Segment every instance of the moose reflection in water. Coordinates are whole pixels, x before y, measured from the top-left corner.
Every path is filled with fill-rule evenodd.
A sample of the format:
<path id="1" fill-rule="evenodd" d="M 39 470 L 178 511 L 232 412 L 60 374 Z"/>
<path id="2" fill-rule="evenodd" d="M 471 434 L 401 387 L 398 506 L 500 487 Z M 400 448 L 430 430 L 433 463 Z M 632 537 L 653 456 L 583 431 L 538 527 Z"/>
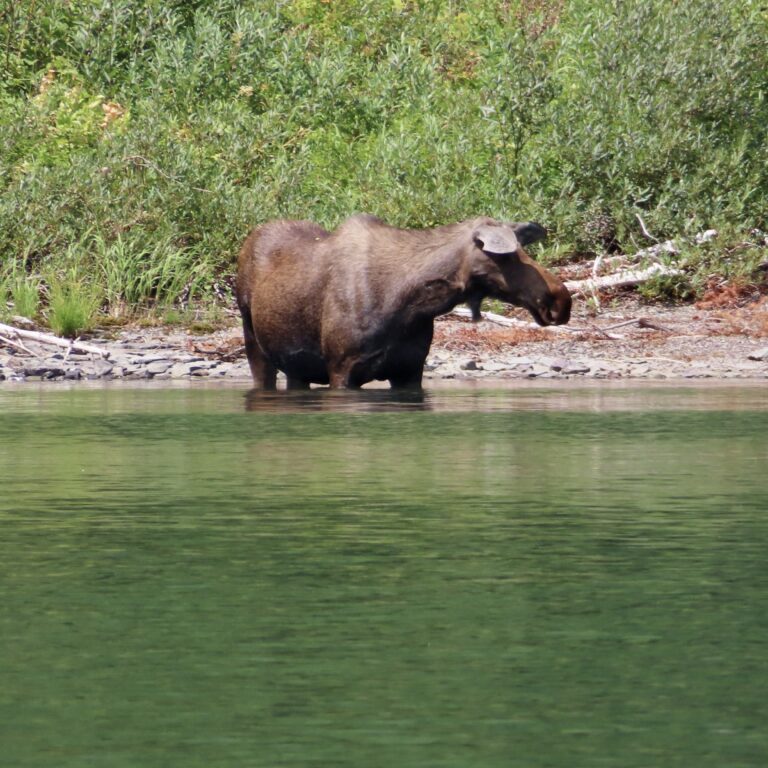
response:
<path id="1" fill-rule="evenodd" d="M 267 413 L 304 413 L 311 412 L 342 413 L 346 412 L 357 413 L 403 412 L 429 411 L 433 409 L 432 396 L 421 389 L 390 389 L 379 387 L 352 393 L 347 390 L 333 390 L 321 388 L 280 392 L 253 388 L 244 394 L 245 411 Z"/>
<path id="2" fill-rule="evenodd" d="M 251 231 L 239 254 L 236 296 L 243 322 L 246 351 L 256 389 L 275 389 L 278 369 L 286 373 L 288 388 L 308 388 L 310 384 L 329 384 L 333 388 L 356 388 L 374 380 L 387 380 L 395 388 L 421 388 L 424 364 L 432 341 L 434 319 L 464 301 L 470 304 L 476 317 L 483 297 L 492 297 L 527 309 L 540 325 L 568 323 L 572 298 L 562 282 L 532 259 L 522 247 L 543 238 L 546 230 L 533 222 L 510 224 L 483 217 L 429 230 L 401 230 L 369 215 L 354 215 L 331 233 L 311 222 L 281 220 L 269 222 Z"/>

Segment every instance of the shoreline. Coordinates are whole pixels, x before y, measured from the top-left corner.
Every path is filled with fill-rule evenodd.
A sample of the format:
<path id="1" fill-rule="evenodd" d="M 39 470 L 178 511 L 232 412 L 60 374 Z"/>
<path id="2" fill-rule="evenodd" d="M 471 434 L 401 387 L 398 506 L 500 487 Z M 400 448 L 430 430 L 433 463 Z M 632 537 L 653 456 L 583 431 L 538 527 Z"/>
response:
<path id="1" fill-rule="evenodd" d="M 670 307 L 640 304 L 635 298 L 625 298 L 597 316 L 592 316 L 581 301 L 569 327 L 535 328 L 524 313 L 517 314 L 519 324 L 512 328 L 499 326 L 486 320 L 476 323 L 451 315 L 436 319 L 435 336 L 425 369 L 424 388 L 439 382 L 471 383 L 496 382 L 634 381 L 672 383 L 708 382 L 765 382 L 768 378 L 768 309 L 762 306 L 704 309 L 690 305 Z M 113 329 L 86 339 L 89 346 L 103 351 L 104 356 L 71 349 L 61 349 L 25 342 L 25 349 L 0 344 L 0 384 L 118 382 L 233 381 L 247 386 L 251 380 L 239 325 L 234 318 L 226 328 L 201 336 L 184 329 L 163 327 Z M 366 386 L 389 386 L 384 382 Z"/>

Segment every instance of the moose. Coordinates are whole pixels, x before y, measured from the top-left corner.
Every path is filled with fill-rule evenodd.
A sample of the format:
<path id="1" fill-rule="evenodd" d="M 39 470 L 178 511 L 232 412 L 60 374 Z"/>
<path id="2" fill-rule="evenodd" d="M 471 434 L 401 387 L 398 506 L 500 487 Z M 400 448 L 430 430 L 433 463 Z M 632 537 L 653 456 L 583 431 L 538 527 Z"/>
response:
<path id="1" fill-rule="evenodd" d="M 253 229 L 240 250 L 235 292 L 243 326 L 246 352 L 255 388 L 275 389 L 278 369 L 286 374 L 288 388 L 307 388 L 312 384 L 329 384 L 333 388 L 357 388 L 373 380 L 388 380 L 392 388 L 420 388 L 426 359 L 432 342 L 434 319 L 465 301 L 477 319 L 482 298 L 492 297 L 527 309 L 539 325 L 568 323 L 572 299 L 562 281 L 536 263 L 522 248 L 545 237 L 545 228 L 533 222 L 506 223 L 483 217 L 425 230 L 398 229 L 371 215 L 358 214 L 346 219 L 333 233 L 309 221 L 273 220 Z"/>

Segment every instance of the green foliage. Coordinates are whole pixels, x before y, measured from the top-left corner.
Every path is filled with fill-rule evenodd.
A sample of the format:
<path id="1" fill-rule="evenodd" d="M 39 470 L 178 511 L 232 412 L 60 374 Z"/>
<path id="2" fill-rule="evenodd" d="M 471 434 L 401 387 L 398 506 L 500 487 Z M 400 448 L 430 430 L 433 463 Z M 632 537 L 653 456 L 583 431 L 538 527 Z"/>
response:
<path id="1" fill-rule="evenodd" d="M 60 335 L 73 338 L 81 333 L 92 328 L 98 311 L 102 302 L 99 287 L 73 269 L 65 276 L 51 275 L 48 281 L 50 298 L 47 315 L 47 321 L 53 331 Z"/>
<path id="2" fill-rule="evenodd" d="M 28 279 L 17 276 L 10 281 L 10 296 L 13 303 L 14 314 L 27 318 L 32 319 L 36 317 L 38 311 L 39 301 L 39 283 L 34 279 Z"/>
<path id="3" fill-rule="evenodd" d="M 695 299 L 696 291 L 691 281 L 685 273 L 678 275 L 661 275 L 652 277 L 637 288 L 641 297 L 648 300 L 661 300 L 675 303 L 689 301 Z"/>
<path id="4" fill-rule="evenodd" d="M 307 217 L 331 226 L 354 211 L 369 211 L 400 225 L 425 226 L 480 214 L 542 220 L 552 231 L 546 251 L 561 260 L 576 251 L 632 250 L 645 244 L 637 214 L 658 239 L 714 228 L 728 233 L 724 247 L 742 241 L 751 228 L 768 229 L 768 47 L 768 16 L 757 0 L 515 0 L 508 2 L 321 0 L 183 2 L 179 0 L 38 0 L 8 5 L 0 20 L 0 280 L 22 255 L 28 274 L 67 273 L 72 266 L 93 278 L 111 312 L 212 296 L 214 284 L 232 270 L 238 246 L 251 225 L 273 217 Z M 714 266 L 708 254 L 687 257 L 689 271 Z"/>

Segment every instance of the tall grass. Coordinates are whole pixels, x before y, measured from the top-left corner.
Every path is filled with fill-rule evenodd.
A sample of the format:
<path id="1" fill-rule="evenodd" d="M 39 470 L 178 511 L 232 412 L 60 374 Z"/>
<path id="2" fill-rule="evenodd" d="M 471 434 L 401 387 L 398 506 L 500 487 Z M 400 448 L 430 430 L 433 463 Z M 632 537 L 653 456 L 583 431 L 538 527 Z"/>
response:
<path id="1" fill-rule="evenodd" d="M 52 330 L 59 335 L 74 338 L 83 332 L 91 329 L 95 321 L 97 312 L 101 304 L 100 292 L 98 286 L 88 280 L 71 273 L 63 279 L 52 276 L 49 280 L 49 287 L 50 299 L 47 314 L 47 321 Z"/>
<path id="2" fill-rule="evenodd" d="M 482 213 L 502 217 L 539 219 L 551 229 L 548 253 L 561 257 L 602 249 L 629 250 L 648 244 L 637 215 L 658 239 L 714 227 L 724 231 L 723 251 L 745 241 L 752 228 L 768 229 L 767 15 L 757 0 L 530 0 L 409 3 L 401 0 L 306 0 L 186 3 L 175 0 L 41 0 L 10 5 L 0 22 L 0 277 L 23 255 L 29 275 L 77 269 L 98 284 L 106 307 L 113 311 L 212 295 L 212 286 L 231 273 L 239 243 L 251 225 L 275 216 L 312 218 L 329 226 L 356 210 L 376 213 L 399 225 L 426 226 Z M 687 254 L 689 269 L 713 268 L 709 254 Z"/>

